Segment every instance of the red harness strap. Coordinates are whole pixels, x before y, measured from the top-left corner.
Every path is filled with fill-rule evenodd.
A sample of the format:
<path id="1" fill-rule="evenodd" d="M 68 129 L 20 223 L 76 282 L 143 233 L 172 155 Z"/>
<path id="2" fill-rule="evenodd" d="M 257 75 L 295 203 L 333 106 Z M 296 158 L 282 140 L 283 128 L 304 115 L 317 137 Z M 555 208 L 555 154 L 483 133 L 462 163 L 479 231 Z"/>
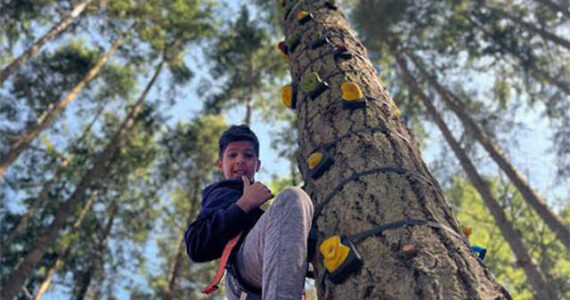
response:
<path id="1" fill-rule="evenodd" d="M 239 233 L 239 234 L 230 240 L 226 245 L 222 254 L 216 275 L 207 287 L 202 290 L 202 293 L 208 294 L 212 293 L 218 289 L 218 285 L 224 273 L 225 268 L 232 250 L 239 240 L 242 234 L 243 233 Z"/>

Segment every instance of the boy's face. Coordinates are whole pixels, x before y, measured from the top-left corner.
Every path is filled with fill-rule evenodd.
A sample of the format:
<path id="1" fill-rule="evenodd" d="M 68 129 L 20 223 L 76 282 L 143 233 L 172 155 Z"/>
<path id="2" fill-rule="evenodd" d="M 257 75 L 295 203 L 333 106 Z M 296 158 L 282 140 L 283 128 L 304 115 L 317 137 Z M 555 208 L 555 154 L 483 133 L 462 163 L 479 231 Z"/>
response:
<path id="1" fill-rule="evenodd" d="M 244 174 L 251 181 L 253 181 L 255 173 L 259 170 L 261 163 L 257 157 L 253 145 L 247 141 L 235 141 L 228 144 L 223 153 L 222 158 L 218 160 L 217 164 L 218 168 L 222 171 L 226 179 L 233 179 L 240 180 Z"/>

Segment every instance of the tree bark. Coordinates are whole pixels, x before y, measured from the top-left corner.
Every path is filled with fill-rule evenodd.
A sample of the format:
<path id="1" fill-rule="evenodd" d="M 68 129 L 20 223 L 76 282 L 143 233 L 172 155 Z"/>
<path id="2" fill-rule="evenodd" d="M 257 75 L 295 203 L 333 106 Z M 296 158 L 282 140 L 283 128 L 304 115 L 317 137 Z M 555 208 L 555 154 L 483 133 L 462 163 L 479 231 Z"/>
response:
<path id="1" fill-rule="evenodd" d="M 111 210 L 109 219 L 106 224 L 103 231 L 96 244 L 92 258 L 91 264 L 83 275 L 77 293 L 75 297 L 76 300 L 83 300 L 88 290 L 92 280 L 95 274 L 98 270 L 98 266 L 102 265 L 105 248 L 107 247 L 107 240 L 113 226 L 116 215 L 118 211 L 118 207 L 116 203 L 112 201 L 111 206 Z"/>
<path id="2" fill-rule="evenodd" d="M 430 100 L 420 88 L 407 67 L 406 63 L 396 47 L 392 47 L 392 51 L 403 74 L 406 82 L 412 92 L 418 95 L 430 115 L 442 133 L 447 142 L 452 149 L 473 185 L 478 191 L 492 215 L 503 236 L 508 243 L 515 256 L 518 263 L 523 269 L 535 292 L 539 299 L 545 299 L 553 300 L 558 299 L 553 290 L 549 289 L 545 276 L 530 254 L 523 242 L 522 235 L 507 218 L 503 210 L 491 191 L 488 184 L 480 175 L 466 153 L 454 137 Z"/>
<path id="3" fill-rule="evenodd" d="M 78 204 L 86 190 L 91 186 L 94 179 L 104 176 L 106 169 L 108 163 L 118 148 L 122 139 L 130 129 L 134 123 L 135 117 L 141 112 L 146 96 L 161 72 L 164 60 L 156 68 L 155 73 L 138 100 L 135 105 L 126 116 L 123 122 L 111 140 L 106 146 L 93 163 L 91 168 L 82 179 L 66 202 L 61 205 L 49 227 L 45 230 L 31 251 L 27 254 L 20 266 L 9 275 L 5 282 L 5 286 L 2 292 L 3 299 L 9 300 L 16 296 L 25 282 L 29 277 L 35 265 L 42 259 L 49 244 L 56 239 L 58 233 L 64 224 L 65 219 L 69 216 L 71 210 Z"/>
<path id="4" fill-rule="evenodd" d="M 471 251 L 465 237 L 461 236 L 457 224 L 438 184 L 423 162 L 417 145 L 403 123 L 393 101 L 380 83 L 364 48 L 340 11 L 326 8 L 324 1 L 285 1 L 285 10 L 291 10 L 285 21 L 285 34 L 287 38 L 299 33 L 302 41 L 295 50 L 289 51 L 293 86 L 298 87 L 303 73 L 317 72 L 322 79 L 328 83 L 329 88 L 313 100 L 300 90 L 296 96 L 299 136 L 300 167 L 305 179 L 305 189 L 321 212 L 315 211 L 315 223 L 318 234 L 317 246 L 326 238 L 340 234 L 355 234 L 379 225 L 402 220 L 415 219 L 429 220 L 444 225 L 449 231 L 421 225 L 402 227 L 385 231 L 381 234 L 367 239 L 357 245 L 363 260 L 362 268 L 341 284 L 333 284 L 327 280 L 320 281 L 323 275 L 322 255 L 317 253 L 314 261 L 317 278 L 317 288 L 320 299 L 510 299 L 508 292 L 501 287 Z M 326 145 L 326 151 L 335 161 L 318 180 L 308 176 L 306 159 L 313 150 Z M 366 97 L 366 108 L 342 109 L 340 85 L 346 81 L 358 83 Z M 336 46 L 326 45 L 311 50 L 310 44 L 313 34 L 318 32 L 325 36 L 335 45 L 343 44 L 354 53 L 351 59 L 333 59 Z M 312 13 L 313 19 L 302 25 L 297 19 L 297 13 L 303 10 Z M 322 206 L 326 198 L 330 202 Z"/>
<path id="5" fill-rule="evenodd" d="M 508 160 L 502 150 L 493 140 L 463 109 L 457 96 L 452 93 L 439 84 L 435 77 L 428 72 L 418 57 L 406 50 L 406 53 L 414 63 L 422 75 L 435 89 L 449 108 L 455 113 L 466 129 L 468 129 L 484 148 L 516 187 L 526 201 L 537 213 L 556 235 L 558 239 L 562 242 L 568 251 L 570 251 L 570 230 L 554 212 L 547 206 L 542 198 L 530 185 L 519 171 Z"/>
<path id="6" fill-rule="evenodd" d="M 33 299 L 34 300 L 40 300 L 47 291 L 50 286 L 54 276 L 57 271 L 61 266 L 63 262 L 63 258 L 69 255 L 72 247 L 72 243 L 68 243 L 63 249 L 58 250 L 54 263 L 48 271 L 37 292 Z M 91 208 L 98 191 L 94 191 L 87 200 L 82 210 L 78 219 L 74 223 L 68 233 L 70 235 L 80 228 L 85 216 L 87 215 L 87 213 Z"/>
<path id="7" fill-rule="evenodd" d="M 74 157 L 73 155 L 67 155 L 51 179 L 43 186 L 41 191 L 22 217 L 17 221 L 15 226 L 7 233 L 0 247 L 0 257 L 2 257 L 3 251 L 11 245 L 13 239 L 21 233 L 26 227 L 29 221 L 35 214 L 47 198 L 49 192 L 53 186 L 54 183 L 58 181 L 63 173 L 67 168 L 69 164 L 73 161 Z M 92 121 L 89 124 L 83 131 L 82 135 L 74 145 L 81 145 L 90 133 L 92 127 L 104 109 L 104 105 L 101 105 Z"/>
<path id="8" fill-rule="evenodd" d="M 554 12 L 556 13 L 560 12 L 565 16 L 568 18 L 570 18 L 570 11 L 568 5 L 565 6 L 567 7 L 564 7 L 557 3 L 553 1 L 549 0 L 534 0 L 537 2 L 541 4 L 546 6 Z"/>
<path id="9" fill-rule="evenodd" d="M 27 149 L 32 141 L 50 125 L 53 121 L 63 110 L 68 104 L 72 102 L 75 98 L 91 80 L 97 76 L 107 61 L 124 41 L 126 39 L 127 31 L 122 36 L 117 39 L 108 51 L 87 74 L 71 91 L 52 108 L 47 111 L 37 120 L 37 124 L 28 129 L 25 134 L 16 141 L 10 148 L 7 154 L 0 157 L 0 179 L 4 176 L 8 168 L 18 157 L 23 151 Z"/>
<path id="10" fill-rule="evenodd" d="M 483 4 L 483 6 L 493 11 L 495 11 L 511 20 L 522 27 L 535 34 L 539 35 L 545 39 L 557 44 L 567 49 L 570 49 L 570 41 L 566 39 L 560 37 L 541 28 L 537 27 L 531 23 L 525 21 L 520 17 L 504 10 L 499 8 L 490 6 L 485 3 L 485 1 L 481 1 L 480 4 Z"/>
<path id="11" fill-rule="evenodd" d="M 12 62 L 3 69 L 0 74 L 0 87 L 2 87 L 5 80 L 20 69 L 28 60 L 35 56 L 44 45 L 67 29 L 67 28 L 85 9 L 94 0 L 85 0 L 74 7 L 71 13 L 62 19 L 59 23 L 54 26 L 43 36 L 31 45 L 28 49 Z"/>

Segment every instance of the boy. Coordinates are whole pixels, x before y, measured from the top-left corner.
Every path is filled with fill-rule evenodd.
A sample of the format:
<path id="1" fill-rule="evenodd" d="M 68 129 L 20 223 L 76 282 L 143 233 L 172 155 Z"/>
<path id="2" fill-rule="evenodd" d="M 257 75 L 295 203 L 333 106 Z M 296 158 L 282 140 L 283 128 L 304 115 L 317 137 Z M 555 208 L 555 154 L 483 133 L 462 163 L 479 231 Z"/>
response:
<path id="1" fill-rule="evenodd" d="M 271 191 L 262 183 L 254 181 L 254 176 L 260 167 L 258 138 L 246 125 L 232 126 L 219 139 L 219 157 L 217 165 L 226 179 L 213 184 L 203 190 L 202 208 L 197 218 L 188 228 L 185 234 L 188 256 L 195 262 L 205 262 L 220 258 L 226 244 L 241 232 L 241 238 L 233 250 L 229 260 L 226 287 L 228 299 L 301 299 L 306 269 L 307 243 L 313 212 L 312 204 L 308 195 L 301 188 L 291 188 L 286 190 L 277 197 L 269 209 L 265 213 L 258 207 L 274 197 Z"/>

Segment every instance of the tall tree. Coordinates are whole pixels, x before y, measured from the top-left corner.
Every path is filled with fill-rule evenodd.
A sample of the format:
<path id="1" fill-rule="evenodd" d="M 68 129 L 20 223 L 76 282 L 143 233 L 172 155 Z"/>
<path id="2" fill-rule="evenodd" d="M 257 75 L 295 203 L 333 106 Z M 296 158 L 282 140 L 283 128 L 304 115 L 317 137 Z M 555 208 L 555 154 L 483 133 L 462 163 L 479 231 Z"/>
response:
<path id="1" fill-rule="evenodd" d="M 56 256 L 53 263 L 47 271 L 44 279 L 40 285 L 33 299 L 36 300 L 40 300 L 49 288 L 52 282 L 53 278 L 57 271 L 61 266 L 65 257 L 69 255 L 72 248 L 72 243 L 68 241 L 68 244 L 57 250 Z M 86 214 L 90 211 L 95 198 L 99 192 L 95 191 L 88 197 L 86 202 L 83 207 L 79 216 L 72 226 L 67 234 L 70 235 L 74 235 L 76 230 L 80 228 L 82 224 Z"/>
<path id="2" fill-rule="evenodd" d="M 44 45 L 63 32 L 94 0 L 84 0 L 83 2 L 77 3 L 72 11 L 55 25 L 44 35 L 36 41 L 17 58 L 1 70 L 0 75 L 0 87 L 2 87 L 5 80 L 11 75 L 18 71 L 26 62 L 37 54 Z"/>
<path id="3" fill-rule="evenodd" d="M 472 228 L 470 240 L 473 244 L 487 246 L 487 256 L 485 260 L 485 265 L 509 291 L 514 299 L 526 300 L 537 299 L 532 286 L 529 282 L 500 230 L 494 223 L 493 216 L 489 212 L 484 202 L 474 187 L 462 178 L 456 176 L 446 193 L 454 206 L 458 219 L 467 226 Z M 532 209 L 528 206 L 512 184 L 505 178 L 500 177 L 489 178 L 490 188 L 514 226 L 522 233 L 525 243 L 547 278 L 549 289 L 558 293 L 558 299 L 567 299 L 570 295 L 570 283 L 567 279 L 569 263 L 563 246 Z M 569 206 L 567 204 L 563 213 L 565 220 L 569 220 L 568 210 Z"/>
<path id="4" fill-rule="evenodd" d="M 537 295 L 541 299 L 558 299 L 553 290 L 549 288 L 545 275 L 536 263 L 525 245 L 524 245 L 521 232 L 515 229 L 512 222 L 508 220 L 502 208 L 491 192 L 489 185 L 478 172 L 473 164 L 459 143 L 453 136 L 451 131 L 445 123 L 435 107 L 429 99 L 421 89 L 408 68 L 405 61 L 399 52 L 398 46 L 392 45 L 392 53 L 396 58 L 398 64 L 410 88 L 419 98 L 426 107 L 430 115 L 441 131 L 445 139 L 452 149 L 466 173 L 468 177 L 483 199 L 489 210 L 494 217 L 495 222 L 500 229 L 516 256 L 517 260 L 524 270 Z"/>
<path id="5" fill-rule="evenodd" d="M 114 154 L 124 136 L 133 124 L 134 118 L 139 114 L 146 99 L 146 96 L 160 74 L 164 61 L 161 61 L 157 66 L 154 74 L 134 106 L 130 110 L 120 127 L 104 149 L 94 161 L 92 166 L 82 179 L 73 192 L 58 211 L 50 225 L 45 231 L 37 242 L 35 247 L 26 256 L 21 264 L 9 276 L 2 291 L 2 297 L 6 299 L 11 299 L 16 296 L 35 266 L 42 258 L 50 242 L 54 241 L 71 210 L 76 206 L 82 198 L 84 193 L 91 185 L 94 178 L 100 177 L 103 173 L 107 164 Z"/>
<path id="6" fill-rule="evenodd" d="M 23 151 L 27 149 L 32 141 L 47 128 L 60 113 L 64 110 L 67 105 L 73 101 L 76 97 L 90 81 L 98 75 L 107 61 L 124 41 L 128 32 L 126 32 L 116 40 L 111 47 L 105 54 L 89 71 L 84 78 L 80 81 L 69 91 L 67 95 L 48 108 L 45 113 L 38 118 L 35 125 L 28 129 L 18 140 L 13 143 L 7 153 L 3 154 L 0 158 L 0 179 L 4 176 L 8 168 L 18 157 Z"/>
<path id="7" fill-rule="evenodd" d="M 496 7 L 492 4 L 490 5 L 484 0 L 480 0 L 476 2 L 483 7 L 487 8 L 492 11 L 496 12 L 501 15 L 504 16 L 525 29 L 546 39 L 567 49 L 570 49 L 570 40 L 560 37 L 544 29 L 540 28 L 529 22 L 524 21 L 522 17 L 506 11 L 498 7 Z"/>
<path id="8" fill-rule="evenodd" d="M 101 228 L 101 232 L 98 234 L 94 244 L 93 252 L 91 258 L 91 262 L 89 266 L 81 276 L 80 284 L 77 288 L 77 292 L 75 294 L 75 299 L 79 300 L 83 300 L 85 297 L 88 289 L 100 265 L 102 265 L 104 252 L 107 246 L 107 241 L 114 223 L 118 211 L 118 207 L 117 203 L 113 202 L 109 204 L 110 208 L 109 215 L 106 225 Z"/>
<path id="9" fill-rule="evenodd" d="M 321 298 L 364 298 L 377 297 L 410 299 L 448 297 L 467 298 L 472 297 L 506 299 L 511 298 L 470 251 L 465 240 L 456 235 L 459 230 L 437 183 L 424 164 L 416 144 L 401 120 L 400 113 L 386 91 L 378 81 L 373 66 L 367 58 L 366 50 L 357 39 L 356 35 L 338 8 L 329 2 L 301 2 L 285 1 L 284 31 L 288 45 L 287 52 L 291 59 L 290 68 L 294 87 L 300 89 L 295 98 L 298 120 L 300 157 L 307 158 L 319 147 L 335 160 L 318 180 L 309 176 L 308 165 L 304 158 L 300 166 L 305 179 L 306 189 L 316 205 L 315 220 L 319 244 L 326 238 L 339 234 L 354 234 L 370 229 L 376 225 L 411 219 L 431 220 L 451 229 L 444 230 L 422 225 L 396 228 L 368 238 L 358 245 L 363 261 L 362 269 L 342 284 L 331 284 L 327 281 L 320 281 L 317 287 Z M 314 261 L 318 277 L 324 276 L 322 255 L 317 255 Z M 352 109 L 343 109 L 343 89 L 345 99 L 362 100 L 365 104 L 353 103 Z M 310 45 L 325 36 L 329 42 L 318 48 Z M 351 57 L 337 47 L 341 45 L 353 53 Z M 328 82 L 328 88 L 318 81 Z M 336 50 L 343 54 L 335 55 Z"/>
<path id="10" fill-rule="evenodd" d="M 446 104 L 458 117 L 462 123 L 475 137 L 518 189 L 528 204 L 536 210 L 539 215 L 557 236 L 570 252 L 570 228 L 562 222 L 558 216 L 547 206 L 542 198 L 529 184 L 522 174 L 512 165 L 498 145 L 490 137 L 463 109 L 458 97 L 454 95 L 440 84 L 433 75 L 429 73 L 418 57 L 408 51 L 405 52 L 411 59 L 422 75 L 423 78 L 430 83 L 438 93 Z"/>
<path id="11" fill-rule="evenodd" d="M 21 216 L 13 227 L 5 234 L 2 240 L 2 244 L 0 247 L 0 258 L 2 255 L 3 249 L 9 247 L 13 239 L 24 230 L 27 224 L 48 197 L 48 195 L 55 183 L 59 181 L 60 177 L 62 176 L 69 165 L 74 161 L 74 154 L 70 154 L 65 157 L 56 171 L 52 178 L 45 183 L 38 195 L 27 209 L 24 215 Z M 91 132 L 92 127 L 99 117 L 105 107 L 101 104 L 93 119 L 84 130 L 80 138 L 76 141 L 74 146 L 81 146 L 83 142 Z"/>
<path id="12" fill-rule="evenodd" d="M 160 235 L 164 237 L 157 242 L 165 257 L 164 274 L 155 274 L 151 276 L 159 280 L 151 280 L 158 283 L 155 288 L 162 299 L 173 299 L 188 298 L 197 291 L 192 288 L 183 288 L 189 282 L 206 284 L 204 277 L 210 274 L 210 269 L 203 273 L 188 261 L 184 244 L 183 233 L 187 226 L 197 215 L 201 198 L 200 192 L 204 185 L 212 180 L 218 155 L 217 139 L 226 128 L 223 117 L 215 115 L 208 115 L 194 119 L 188 123 L 178 123 L 175 128 L 169 130 L 163 138 L 163 144 L 167 154 L 160 163 L 163 177 L 169 182 L 168 186 L 174 190 L 171 194 L 170 201 L 164 209 L 167 213 Z"/>
<path id="13" fill-rule="evenodd" d="M 212 77 L 215 78 L 214 85 L 220 91 L 210 95 L 205 106 L 209 112 L 215 112 L 227 107 L 231 107 L 237 104 L 245 105 L 244 124 L 251 125 L 252 112 L 256 106 L 260 106 L 265 92 L 269 86 L 282 76 L 285 71 L 267 32 L 257 18 L 251 17 L 248 8 L 243 4 L 236 20 L 228 24 L 228 32 L 217 37 L 213 50 L 208 55 L 213 62 L 213 66 L 211 70 Z"/>

